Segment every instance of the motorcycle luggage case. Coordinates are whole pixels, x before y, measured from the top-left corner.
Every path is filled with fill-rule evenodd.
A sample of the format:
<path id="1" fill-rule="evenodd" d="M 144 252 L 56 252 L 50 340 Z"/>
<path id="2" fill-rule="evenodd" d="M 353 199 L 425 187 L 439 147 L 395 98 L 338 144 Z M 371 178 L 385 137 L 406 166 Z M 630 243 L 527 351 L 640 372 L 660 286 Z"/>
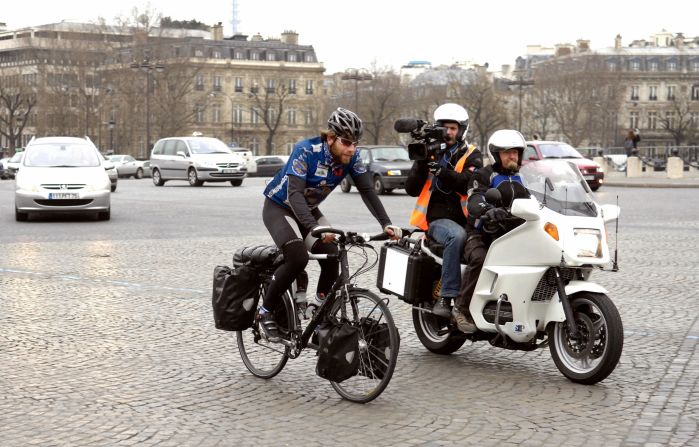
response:
<path id="1" fill-rule="evenodd" d="M 381 249 L 377 282 L 377 287 L 381 292 L 396 295 L 407 303 L 414 304 L 424 301 L 429 301 L 432 297 L 432 290 L 435 277 L 436 264 L 433 258 L 420 252 L 414 253 L 411 248 L 397 245 L 384 245 Z"/>

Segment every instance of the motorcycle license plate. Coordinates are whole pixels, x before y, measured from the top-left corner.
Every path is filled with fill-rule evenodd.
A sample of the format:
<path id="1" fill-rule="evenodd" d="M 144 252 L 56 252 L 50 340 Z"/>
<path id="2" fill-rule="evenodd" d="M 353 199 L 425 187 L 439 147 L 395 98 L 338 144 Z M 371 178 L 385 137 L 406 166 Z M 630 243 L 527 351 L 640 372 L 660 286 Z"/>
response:
<path id="1" fill-rule="evenodd" d="M 48 197 L 50 201 L 51 200 L 59 200 L 74 199 L 78 199 L 79 197 L 77 193 L 49 193 Z"/>

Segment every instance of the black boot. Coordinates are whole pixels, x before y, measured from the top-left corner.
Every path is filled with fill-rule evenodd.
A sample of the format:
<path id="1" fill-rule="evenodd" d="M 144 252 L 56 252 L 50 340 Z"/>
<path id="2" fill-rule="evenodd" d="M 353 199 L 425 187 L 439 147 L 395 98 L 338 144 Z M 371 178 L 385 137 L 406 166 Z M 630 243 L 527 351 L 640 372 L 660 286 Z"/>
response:
<path id="1" fill-rule="evenodd" d="M 433 314 L 437 316 L 442 318 L 449 319 L 451 315 L 451 297 L 441 297 L 434 305 L 432 310 Z"/>

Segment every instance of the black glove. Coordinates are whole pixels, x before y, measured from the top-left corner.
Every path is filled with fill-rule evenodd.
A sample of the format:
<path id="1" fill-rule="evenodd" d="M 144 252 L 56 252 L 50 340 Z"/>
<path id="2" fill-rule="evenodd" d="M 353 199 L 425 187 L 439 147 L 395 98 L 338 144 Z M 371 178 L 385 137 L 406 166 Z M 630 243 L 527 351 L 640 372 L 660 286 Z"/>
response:
<path id="1" fill-rule="evenodd" d="M 442 168 L 439 163 L 440 162 L 432 161 L 427 163 L 428 168 L 429 172 L 438 177 L 442 170 Z"/>
<path id="2" fill-rule="evenodd" d="M 497 208 L 492 208 L 487 211 L 481 218 L 487 221 L 495 223 L 496 222 L 500 222 L 506 219 L 509 214 L 506 209 L 499 207 L 495 207 Z"/>

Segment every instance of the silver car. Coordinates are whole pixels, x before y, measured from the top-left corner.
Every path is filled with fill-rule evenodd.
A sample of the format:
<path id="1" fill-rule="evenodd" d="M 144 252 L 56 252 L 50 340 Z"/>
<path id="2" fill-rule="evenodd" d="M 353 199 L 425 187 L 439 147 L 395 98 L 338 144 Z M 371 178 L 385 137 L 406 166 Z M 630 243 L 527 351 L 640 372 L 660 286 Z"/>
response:
<path id="1" fill-rule="evenodd" d="M 88 138 L 60 137 L 32 138 L 28 144 L 16 175 L 15 206 L 15 216 L 17 221 L 26 221 L 30 214 L 57 213 L 95 213 L 100 220 L 110 220 L 110 180 L 106 171 L 108 167 L 95 146 Z"/>
<path id="2" fill-rule="evenodd" d="M 153 183 L 157 186 L 161 186 L 168 180 L 187 180 L 191 186 L 200 186 L 205 182 L 224 182 L 229 181 L 234 186 L 240 186 L 247 173 L 245 160 L 239 155 L 235 153 L 221 141 L 215 138 L 194 136 L 192 137 L 177 137 L 161 139 L 155 144 L 150 158 Z"/>
<path id="3" fill-rule="evenodd" d="M 108 158 L 114 165 L 117 171 L 119 177 L 128 177 L 132 176 L 136 179 L 140 179 L 144 177 L 143 161 L 136 160 L 132 155 L 110 155 Z"/>

